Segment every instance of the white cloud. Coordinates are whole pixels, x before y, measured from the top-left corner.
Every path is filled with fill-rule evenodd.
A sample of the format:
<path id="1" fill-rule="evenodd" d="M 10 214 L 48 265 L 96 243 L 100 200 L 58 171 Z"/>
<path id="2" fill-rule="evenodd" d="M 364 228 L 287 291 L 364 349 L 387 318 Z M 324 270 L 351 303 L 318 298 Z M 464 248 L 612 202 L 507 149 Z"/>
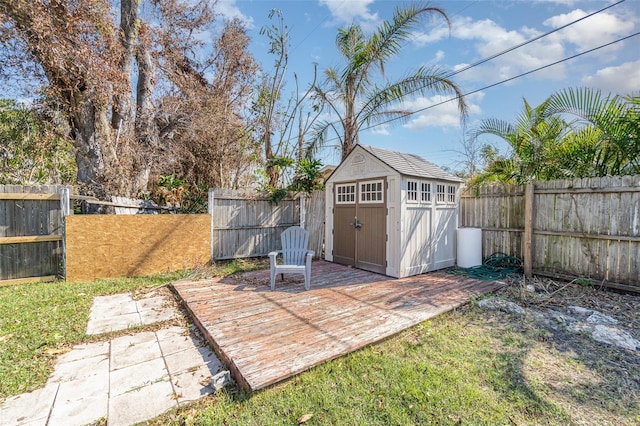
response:
<path id="1" fill-rule="evenodd" d="M 415 130 L 423 129 L 427 127 L 442 127 L 440 128 L 452 127 L 459 128 L 461 125 L 460 116 L 455 99 L 450 101 L 451 97 L 444 95 L 436 95 L 429 97 L 419 97 L 403 102 L 402 108 L 412 111 L 420 111 L 403 127 Z M 482 113 L 480 104 L 485 95 L 482 91 L 466 97 L 469 108 L 469 115 L 477 115 Z"/>
<path id="2" fill-rule="evenodd" d="M 625 19 L 608 12 L 601 12 L 557 32 L 550 37 L 562 42 L 566 41 L 576 46 L 578 51 L 582 51 L 590 49 L 615 40 L 630 33 L 634 29 L 635 25 L 634 20 L 629 17 Z M 543 25 L 553 28 L 557 28 L 581 18 L 589 14 L 581 9 L 576 9 L 568 13 L 557 15 L 544 21 Z"/>
<path id="3" fill-rule="evenodd" d="M 615 40 L 632 32 L 636 26 L 637 18 L 633 12 L 621 9 L 617 12 L 606 11 L 593 16 L 550 35 L 500 56 L 485 63 L 460 73 L 456 78 L 462 80 L 483 82 L 488 84 L 498 82 L 561 60 L 575 52 L 580 52 Z M 542 34 L 544 30 L 528 27 L 508 30 L 490 19 L 475 20 L 469 17 L 460 16 L 453 19 L 452 24 L 451 38 L 471 42 L 477 53 L 477 61 L 504 51 Z M 449 38 L 449 30 L 445 27 L 439 27 L 427 32 L 417 32 L 413 34 L 413 42 L 420 47 Z M 557 28 L 587 15 L 582 9 L 576 9 L 568 13 L 556 15 L 542 22 L 545 27 Z M 561 63 L 552 67 L 531 74 L 529 78 L 560 80 L 567 77 L 569 64 Z M 598 54 L 601 60 L 613 60 L 612 49 L 617 50 L 623 48 L 623 43 L 619 43 Z M 469 64 L 457 64 L 452 67 L 458 72 Z M 570 6 L 572 1 L 552 1 Z"/>
<path id="4" fill-rule="evenodd" d="M 503 80 L 559 60 L 564 57 L 565 51 L 561 41 L 545 38 L 500 56 L 486 63 L 463 72 L 455 78 L 492 83 Z M 489 19 L 475 20 L 469 17 L 459 17 L 453 20 L 451 36 L 457 39 L 474 42 L 478 60 L 492 56 L 524 42 L 540 34 L 537 30 L 527 27 L 523 27 L 518 30 L 508 30 Z M 437 41 L 448 36 L 448 28 L 437 28 L 428 34 L 416 34 L 414 39 L 419 45 Z M 566 73 L 564 65 L 558 65 L 550 69 L 536 73 L 535 78 L 563 79 Z M 470 64 L 456 64 L 453 69 L 458 71 Z"/>
<path id="5" fill-rule="evenodd" d="M 388 136 L 392 133 L 389 132 L 389 125 L 387 124 L 381 124 L 371 127 L 369 130 L 370 133 L 379 135 Z"/>
<path id="6" fill-rule="evenodd" d="M 612 66 L 598 70 L 594 75 L 587 76 L 582 79 L 582 84 L 589 87 L 593 87 L 604 91 L 622 95 L 626 95 L 639 90 L 640 86 L 640 60 L 633 62 L 627 62 L 617 66 Z"/>
<path id="7" fill-rule="evenodd" d="M 561 5 L 572 6 L 575 4 L 577 0 L 533 0 L 534 3 L 550 3 L 557 4 Z"/>
<path id="8" fill-rule="evenodd" d="M 252 17 L 244 15 L 236 5 L 236 0 L 217 0 L 214 6 L 214 10 L 216 14 L 218 14 L 224 18 L 230 19 L 237 18 L 244 22 L 247 28 L 253 28 L 253 23 L 254 21 Z"/>
<path id="9" fill-rule="evenodd" d="M 369 12 L 369 7 L 375 0 L 319 0 L 319 4 L 328 8 L 335 22 L 351 24 L 353 22 L 359 22 L 364 30 L 375 28 L 379 20 L 378 14 Z"/>

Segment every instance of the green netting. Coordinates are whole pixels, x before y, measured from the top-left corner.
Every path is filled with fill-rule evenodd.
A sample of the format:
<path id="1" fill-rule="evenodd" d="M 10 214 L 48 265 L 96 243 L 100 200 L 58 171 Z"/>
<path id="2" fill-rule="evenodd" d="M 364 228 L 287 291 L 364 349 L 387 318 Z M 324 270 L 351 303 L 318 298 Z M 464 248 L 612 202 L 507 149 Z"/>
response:
<path id="1" fill-rule="evenodd" d="M 499 252 L 495 252 L 483 260 L 483 264 L 479 266 L 469 268 L 453 267 L 446 270 L 447 273 L 454 275 L 463 275 L 482 280 L 494 280 L 503 279 L 511 275 L 518 275 L 522 273 L 522 263 L 521 259 Z"/>

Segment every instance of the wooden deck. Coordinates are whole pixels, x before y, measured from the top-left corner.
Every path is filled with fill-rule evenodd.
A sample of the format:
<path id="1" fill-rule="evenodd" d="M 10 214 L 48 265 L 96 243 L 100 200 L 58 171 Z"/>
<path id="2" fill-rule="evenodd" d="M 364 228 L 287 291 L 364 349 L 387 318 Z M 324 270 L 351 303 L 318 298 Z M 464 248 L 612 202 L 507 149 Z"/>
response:
<path id="1" fill-rule="evenodd" d="M 502 284 L 492 281 L 482 281 L 448 274 L 441 271 L 403 279 L 396 279 L 323 261 L 316 261 L 312 267 L 311 290 L 305 292 L 302 275 L 285 275 L 285 283 L 278 277 L 275 291 L 269 290 L 269 271 L 258 271 L 227 278 L 175 282 L 174 287 L 197 325 L 229 368 L 239 384 L 249 390 L 257 390 L 286 379 L 317 365 L 398 333 L 425 320 L 466 303 L 471 297 L 495 290 Z"/>

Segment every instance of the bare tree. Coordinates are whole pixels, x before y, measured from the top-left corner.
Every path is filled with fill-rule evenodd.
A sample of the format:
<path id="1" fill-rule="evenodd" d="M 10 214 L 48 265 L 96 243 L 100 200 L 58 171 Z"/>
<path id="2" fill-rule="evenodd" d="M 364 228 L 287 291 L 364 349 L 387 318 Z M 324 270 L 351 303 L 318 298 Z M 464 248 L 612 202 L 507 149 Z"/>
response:
<path id="1" fill-rule="evenodd" d="M 152 175 L 183 168 L 177 142 L 189 141 L 195 163 L 210 160 L 208 156 L 201 156 L 195 139 L 209 147 L 213 137 L 217 137 L 219 153 L 229 151 L 235 154 L 244 150 L 246 132 L 240 112 L 251 82 L 248 76 L 255 73 L 255 65 L 247 50 L 246 35 L 237 23 L 230 25 L 213 47 L 214 55 L 209 61 L 196 61 L 205 42 L 199 36 L 214 24 L 214 14 L 209 1 L 147 0 L 146 16 L 141 16 L 139 0 L 119 0 L 119 23 L 112 19 L 112 3 L 108 0 L 80 1 L 67 0 L 31 1 L 0 0 L 0 76 L 10 77 L 22 71 L 22 79 L 34 74 L 40 77 L 48 97 L 57 100 L 57 105 L 67 118 L 76 153 L 80 189 L 103 197 L 109 194 L 133 194 L 146 188 Z M 236 164 L 235 171 L 244 167 L 219 155 L 212 166 L 217 169 L 217 182 L 229 180 L 230 170 L 219 165 Z M 189 131 L 189 126 L 215 122 L 222 127 L 214 129 L 197 128 Z M 193 174 L 202 174 L 205 166 L 191 167 Z M 222 139 L 234 148 L 228 149 L 219 144 Z M 234 87 L 227 91 L 237 81 L 243 88 Z"/>
<path id="2" fill-rule="evenodd" d="M 253 110 L 255 114 L 255 126 L 261 142 L 264 147 L 265 164 L 265 172 L 267 179 L 267 187 L 272 189 L 283 185 L 281 181 L 283 168 L 290 166 L 301 160 L 305 156 L 304 137 L 320 115 L 320 110 L 304 113 L 304 105 L 311 92 L 306 91 L 301 95 L 296 74 L 294 73 L 295 91 L 289 98 L 283 97 L 288 65 L 289 34 L 281 10 L 271 9 L 269 19 L 277 18 L 276 23 L 261 29 L 260 34 L 266 36 L 270 42 L 270 48 L 269 52 L 275 56 L 273 71 L 269 74 L 265 74 L 253 106 Z M 314 79 L 310 86 L 315 86 L 315 68 Z"/>
<path id="3" fill-rule="evenodd" d="M 190 181 L 218 188 L 234 188 L 247 183 L 246 176 L 259 159 L 259 148 L 246 124 L 249 118 L 244 116 L 247 105 L 250 101 L 258 67 L 248 50 L 249 39 L 246 34 L 246 28 L 239 20 L 235 19 L 226 23 L 221 35 L 213 44 L 213 55 L 201 64 L 184 57 L 170 61 L 171 69 L 165 70 L 168 78 L 174 83 L 176 90 L 162 99 L 164 103 L 171 106 L 172 112 L 163 124 L 161 133 L 165 139 L 171 138 L 179 158 L 177 165 L 180 174 Z M 211 73 L 211 81 L 206 76 L 207 71 Z M 171 128 L 172 136 L 166 130 Z"/>

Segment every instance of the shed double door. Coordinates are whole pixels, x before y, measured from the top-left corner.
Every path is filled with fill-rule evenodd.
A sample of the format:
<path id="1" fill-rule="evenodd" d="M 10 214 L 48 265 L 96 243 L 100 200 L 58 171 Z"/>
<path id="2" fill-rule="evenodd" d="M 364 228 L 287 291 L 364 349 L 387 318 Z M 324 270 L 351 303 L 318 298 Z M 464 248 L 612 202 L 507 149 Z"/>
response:
<path id="1" fill-rule="evenodd" d="M 385 179 L 376 179 L 335 184 L 334 189 L 334 203 L 333 260 L 337 263 L 348 265 L 373 272 L 386 273 L 386 204 L 385 195 L 386 183 Z"/>

